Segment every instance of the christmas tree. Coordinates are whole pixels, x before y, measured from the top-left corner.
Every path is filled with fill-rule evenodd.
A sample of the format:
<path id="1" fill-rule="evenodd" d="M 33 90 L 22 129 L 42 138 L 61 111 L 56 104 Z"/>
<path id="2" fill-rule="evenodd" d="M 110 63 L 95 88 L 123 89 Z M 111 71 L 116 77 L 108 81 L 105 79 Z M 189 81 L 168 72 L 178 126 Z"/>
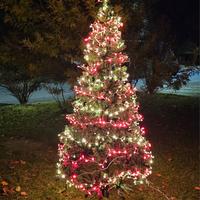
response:
<path id="1" fill-rule="evenodd" d="M 128 81 L 128 77 L 127 68 L 124 64 L 128 62 L 128 56 L 122 52 L 125 47 L 124 42 L 121 37 L 121 29 L 123 25 L 120 17 L 115 15 L 107 0 L 103 0 L 103 5 L 99 10 L 96 21 L 91 26 L 92 30 L 84 41 L 85 44 L 84 55 L 87 64 L 80 66 L 83 70 L 82 76 L 78 80 L 78 85 L 74 87 L 75 94 L 75 99 L 73 103 L 74 113 L 65 116 L 70 125 L 65 127 L 64 132 L 59 135 L 60 139 L 59 150 L 59 159 L 57 172 L 60 177 L 64 178 L 69 186 L 73 186 L 86 193 L 86 195 L 98 195 L 99 199 L 104 196 L 108 197 L 110 189 L 124 189 L 129 188 L 133 185 L 140 184 L 146 182 L 146 177 L 152 173 L 152 167 L 153 157 L 150 149 L 151 145 L 144 137 L 145 131 L 143 127 L 140 127 L 140 122 L 143 118 L 138 112 L 139 105 L 136 101 L 136 91 Z"/>

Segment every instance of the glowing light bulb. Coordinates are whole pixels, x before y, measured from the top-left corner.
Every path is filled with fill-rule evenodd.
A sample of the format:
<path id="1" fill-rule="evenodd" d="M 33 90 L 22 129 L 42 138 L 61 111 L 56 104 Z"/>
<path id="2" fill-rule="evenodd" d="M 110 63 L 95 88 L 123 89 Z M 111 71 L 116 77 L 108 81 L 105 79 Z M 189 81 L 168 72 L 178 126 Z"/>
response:
<path id="1" fill-rule="evenodd" d="M 92 145 L 91 144 L 90 142 L 88 145 L 88 146 L 90 149 Z"/>
<path id="2" fill-rule="evenodd" d="M 86 143 L 87 142 L 85 138 L 82 138 L 82 143 Z"/>
<path id="3" fill-rule="evenodd" d="M 85 55 L 84 58 L 87 62 L 89 60 L 89 56 L 87 55 Z"/>
<path id="4" fill-rule="evenodd" d="M 99 143 L 97 142 L 94 143 L 96 144 L 94 145 L 99 146 Z"/>

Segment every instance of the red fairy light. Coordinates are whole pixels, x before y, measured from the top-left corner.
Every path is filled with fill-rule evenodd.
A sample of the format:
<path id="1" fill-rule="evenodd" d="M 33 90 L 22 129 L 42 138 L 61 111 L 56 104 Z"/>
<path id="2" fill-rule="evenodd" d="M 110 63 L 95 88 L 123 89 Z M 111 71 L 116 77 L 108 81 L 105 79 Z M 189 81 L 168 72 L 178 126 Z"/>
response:
<path id="1" fill-rule="evenodd" d="M 144 135 L 145 135 L 145 128 L 143 126 L 141 129 L 141 134 Z"/>
<path id="2" fill-rule="evenodd" d="M 88 38 L 86 38 L 85 37 L 84 42 L 88 42 Z"/>
<path id="3" fill-rule="evenodd" d="M 90 196 L 93 194 L 89 191 L 87 191 L 87 194 Z"/>
<path id="4" fill-rule="evenodd" d="M 77 177 L 77 175 L 75 173 L 73 176 L 72 174 L 72 179 L 76 179 Z"/>
<path id="5" fill-rule="evenodd" d="M 97 71 L 97 68 L 91 68 L 91 70 L 90 68 L 88 72 L 92 75 L 95 75 Z"/>
<path id="6" fill-rule="evenodd" d="M 58 147 L 59 151 L 63 151 L 64 148 L 64 144 L 58 144 Z"/>
<path id="7" fill-rule="evenodd" d="M 67 160 L 64 160 L 63 163 L 63 164 L 66 168 L 69 164 Z"/>
<path id="8" fill-rule="evenodd" d="M 148 146 L 151 147 L 151 143 L 148 143 Z"/>
<path id="9" fill-rule="evenodd" d="M 78 163 L 73 161 L 72 162 L 72 167 L 75 169 L 79 168 L 78 167 Z"/>
<path id="10" fill-rule="evenodd" d="M 110 38 L 111 42 L 115 42 L 115 38 L 111 38 L 111 40 Z"/>
<path id="11" fill-rule="evenodd" d="M 108 61 L 110 64 L 112 62 L 112 58 L 109 58 Z"/>

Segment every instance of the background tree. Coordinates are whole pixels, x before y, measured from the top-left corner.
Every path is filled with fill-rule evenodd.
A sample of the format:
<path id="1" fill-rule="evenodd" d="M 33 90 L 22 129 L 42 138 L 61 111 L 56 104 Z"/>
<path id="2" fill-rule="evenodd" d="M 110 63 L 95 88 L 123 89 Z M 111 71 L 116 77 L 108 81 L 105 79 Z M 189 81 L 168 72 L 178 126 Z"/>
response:
<path id="1" fill-rule="evenodd" d="M 18 43 L 20 36 L 22 36 L 20 32 L 15 32 L 14 30 L 10 32 L 9 31 L 9 36 L 5 38 L 4 37 L 2 42 L 1 40 L 0 49 L 0 86 L 5 88 L 9 91 L 11 95 L 17 98 L 20 103 L 21 104 L 25 104 L 28 102 L 29 98 L 33 92 L 39 89 L 43 80 L 40 76 L 34 76 L 30 73 L 30 69 L 32 65 L 33 55 L 31 55 L 27 48 L 22 47 Z"/>
<path id="2" fill-rule="evenodd" d="M 59 74 L 66 74 L 65 78 L 73 84 L 76 77 L 80 75 L 79 70 L 74 67 L 74 63 L 84 63 L 82 56 L 82 45 L 81 38 L 87 35 L 89 24 L 96 14 L 98 5 L 96 0 L 88 0 L 84 1 L 80 0 L 47 0 L 43 1 L 23 0 L 18 1 L 8 0 L 2 0 L 0 3 L 0 14 L 2 29 L 0 29 L 2 38 L 0 44 L 5 47 L 9 44 L 9 48 L 2 48 L 1 58 L 9 60 L 9 55 L 12 51 L 12 56 L 16 57 L 14 64 L 20 66 L 15 62 L 18 62 L 17 56 L 24 57 L 24 53 L 28 54 L 29 58 L 26 63 L 26 67 L 32 76 L 39 77 L 43 76 L 47 80 L 58 81 Z M 164 85 L 173 86 L 177 89 L 183 84 L 187 82 L 192 70 L 184 70 L 175 64 L 176 57 L 176 51 L 174 51 L 174 44 L 171 44 L 171 40 L 169 28 L 166 22 L 159 22 L 160 15 L 153 14 L 157 3 L 159 4 L 159 0 L 153 0 L 149 1 L 143 0 L 117 0 L 112 2 L 115 11 L 121 15 L 126 25 L 124 31 L 124 37 L 126 40 L 127 51 L 130 58 L 130 64 L 128 69 L 130 74 L 130 79 L 134 79 L 135 83 L 141 78 L 145 80 L 146 86 L 146 90 L 150 93 L 154 92 L 160 87 Z M 13 54 L 21 48 L 21 54 Z M 196 53 L 194 57 L 199 57 Z M 64 81 L 61 77 L 60 82 Z"/>
<path id="3" fill-rule="evenodd" d="M 130 80 L 133 80 L 134 84 L 137 84 L 138 80 L 141 79 L 144 81 L 144 90 L 149 93 L 155 93 L 159 88 L 166 87 L 171 87 L 175 89 L 179 89 L 183 85 L 184 85 L 189 81 L 189 77 L 191 73 L 195 71 L 195 68 L 187 68 L 183 69 L 179 63 L 177 54 L 175 46 L 175 37 L 171 31 L 169 19 L 165 16 L 163 16 L 155 10 L 156 5 L 160 1 L 154 1 L 137 0 L 133 1 L 116 1 L 123 6 L 122 10 L 118 9 L 121 14 L 123 12 L 124 17 L 126 20 L 126 31 L 124 31 L 124 35 L 126 39 L 127 52 L 130 58 L 129 68 L 128 68 L 130 75 Z"/>
<path id="4" fill-rule="evenodd" d="M 180 70 L 180 66 L 176 57 L 175 53 L 173 49 L 173 43 L 172 45 L 173 38 L 171 37 L 170 30 L 167 19 L 164 17 L 156 21 L 154 19 L 154 24 L 149 24 L 147 19 L 147 24 L 143 33 L 142 34 L 142 38 L 138 45 L 138 56 L 135 60 L 136 62 L 135 66 L 134 75 L 141 77 L 144 81 L 145 85 L 144 90 L 151 94 L 155 92 L 160 88 L 161 88 L 165 85 L 172 87 L 176 80 L 176 86 L 178 86 L 178 81 L 180 86 L 188 81 L 188 77 L 179 74 Z M 137 74 L 137 70 L 139 71 Z"/>
<path id="5" fill-rule="evenodd" d="M 1 54 L 0 64 L 3 65 L 9 60 L 9 65 L 12 64 L 16 66 L 23 66 L 26 72 L 31 77 L 42 77 L 47 82 L 54 81 L 61 81 L 62 82 L 68 80 L 68 82 L 73 83 L 75 77 L 79 74 L 77 68 L 74 67 L 74 62 L 80 62 L 81 54 L 81 37 L 88 31 L 88 26 L 84 26 L 88 23 L 88 19 L 90 15 L 90 10 L 95 3 L 95 1 L 85 1 L 87 2 L 66 0 L 58 1 L 54 0 L 42 1 L 22 0 L 18 1 L 6 0 L 2 0 L 0 3 L 1 23 L 4 28 L 2 29 L 1 34 L 0 48 Z M 4 72 L 6 69 L 4 66 Z"/>
<path id="6" fill-rule="evenodd" d="M 40 78 L 36 77 L 31 77 L 27 71 L 23 66 L 15 66 L 14 64 L 8 65 L 10 64 L 0 65 L 0 86 L 6 88 L 12 96 L 14 96 L 18 100 L 20 104 L 24 104 L 28 103 L 29 98 L 33 92 L 39 89 L 40 89 L 41 84 L 42 80 Z"/>

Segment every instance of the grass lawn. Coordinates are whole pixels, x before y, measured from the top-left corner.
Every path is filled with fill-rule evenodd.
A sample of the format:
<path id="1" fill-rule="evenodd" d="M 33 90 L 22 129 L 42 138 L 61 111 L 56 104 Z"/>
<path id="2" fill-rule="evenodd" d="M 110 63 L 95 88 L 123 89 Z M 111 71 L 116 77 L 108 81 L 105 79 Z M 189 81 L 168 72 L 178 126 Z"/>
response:
<path id="1" fill-rule="evenodd" d="M 84 195 L 76 190 L 70 188 L 66 188 L 64 182 L 55 177 L 56 172 L 57 150 L 57 145 L 58 141 L 57 134 L 63 130 L 65 125 L 64 116 L 59 110 L 55 103 L 40 103 L 25 106 L 15 105 L 0 105 L 0 200 L 15 200 L 19 199 L 38 200 L 79 200 L 84 199 Z M 188 97 L 168 95 L 157 95 L 152 97 L 140 96 L 141 104 L 141 113 L 145 116 L 144 125 L 148 129 L 147 138 L 151 141 L 155 158 L 153 173 L 148 179 L 154 184 L 153 188 L 146 185 L 134 187 L 131 193 L 126 195 L 126 200 L 161 200 L 167 199 L 154 188 L 158 188 L 168 196 L 172 200 L 196 200 L 200 198 L 198 147 L 199 143 L 198 133 L 199 113 L 199 99 L 195 97 Z M 111 194 L 111 200 L 117 200 L 116 194 Z M 69 112 L 72 110 L 69 105 Z"/>

